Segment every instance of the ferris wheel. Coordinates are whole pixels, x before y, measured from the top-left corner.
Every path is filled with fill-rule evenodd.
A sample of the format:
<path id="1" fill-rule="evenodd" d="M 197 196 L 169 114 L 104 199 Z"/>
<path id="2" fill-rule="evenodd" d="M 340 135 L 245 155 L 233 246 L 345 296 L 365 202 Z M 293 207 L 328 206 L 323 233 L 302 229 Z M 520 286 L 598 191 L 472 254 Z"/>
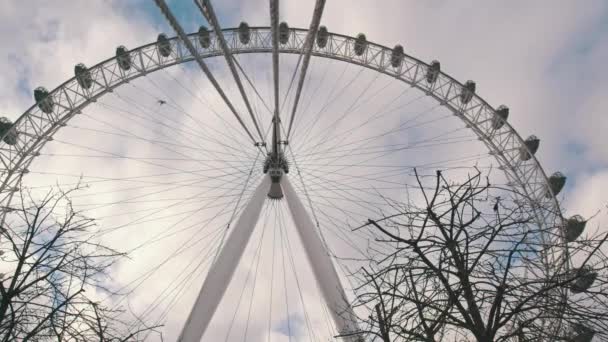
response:
<path id="1" fill-rule="evenodd" d="M 402 45 L 388 47 L 372 42 L 363 34 L 349 36 L 330 32 L 321 22 L 325 0 L 317 0 L 308 29 L 292 28 L 279 20 L 279 0 L 270 0 L 270 26 L 253 27 L 244 22 L 235 28 L 222 28 L 209 0 L 193 1 L 210 25 L 188 35 L 163 0 L 154 0 L 177 36 L 160 34 L 154 42 L 130 49 L 120 45 L 113 56 L 91 67 L 76 64 L 73 77 L 51 91 L 41 87 L 34 89 L 35 104 L 13 123 L 4 118 L 0 123 L 2 174 L 0 200 L 7 209 L 22 181 L 41 192 L 56 184 L 77 184 L 81 178 L 90 188 L 75 201 L 102 223 L 95 237 L 112 241 L 145 261 L 121 271 L 132 276 L 120 287 L 140 301 L 137 316 L 163 323 L 181 311 L 178 341 L 198 341 L 215 329 L 228 338 L 252 335 L 251 321 L 260 316 L 269 316 L 258 330 L 295 329 L 296 320 L 289 310 L 300 307 L 303 330 L 314 340 L 357 331 L 356 314 L 349 305 L 348 263 L 376 248 L 383 248 L 370 233 L 350 229 L 402 201 L 415 168 L 423 174 L 439 169 L 465 173 L 472 167 L 495 171 L 495 182 L 511 187 L 535 213 L 536 239 L 548 246 L 562 246 L 577 239 L 586 225 L 581 216 L 563 218 L 557 198 L 567 179 L 559 172 L 547 175 L 535 156 L 541 140 L 534 136 L 524 138 L 508 123 L 509 109 L 504 105 L 493 107 L 477 95 L 474 81 L 459 82 L 442 71 L 439 61 L 427 63 L 407 55 Z M 550 248 L 543 261 L 544 267 L 571 267 L 566 249 Z M 307 284 L 322 298 L 317 314 L 307 313 Z M 306 255 L 312 281 L 305 281 L 296 257 Z M 261 290 L 257 272 L 266 272 L 267 287 Z M 270 293 L 262 303 L 252 304 L 260 291 Z M 300 239 L 301 249 L 292 248 L 294 231 Z M 241 319 L 244 323 L 240 335 L 233 331 Z M 228 318 L 223 322 L 211 323 L 217 315 Z M 141 293 L 154 293 L 150 299 Z"/>

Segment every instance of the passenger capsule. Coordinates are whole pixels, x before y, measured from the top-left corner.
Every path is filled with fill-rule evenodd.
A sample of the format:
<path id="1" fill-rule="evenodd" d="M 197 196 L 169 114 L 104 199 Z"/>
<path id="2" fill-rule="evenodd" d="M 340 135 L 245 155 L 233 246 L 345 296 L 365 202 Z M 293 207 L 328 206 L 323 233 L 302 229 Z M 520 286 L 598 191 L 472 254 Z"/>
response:
<path id="1" fill-rule="evenodd" d="M 324 26 L 320 26 L 318 30 L 316 38 L 317 44 L 319 48 L 323 48 L 327 45 L 329 34 L 327 28 Z"/>
<path id="2" fill-rule="evenodd" d="M 404 56 L 404 50 L 402 46 L 401 45 L 397 45 L 392 49 L 391 58 L 391 64 L 394 68 L 398 68 L 401 64 Z"/>
<path id="3" fill-rule="evenodd" d="M 158 35 L 157 42 L 157 47 L 159 52 L 161 56 L 165 57 L 169 57 L 171 53 L 172 49 L 171 44 L 169 40 L 166 35 L 162 33 Z"/>
<path id="4" fill-rule="evenodd" d="M 568 337 L 568 341 L 575 342 L 591 342 L 595 335 L 595 331 L 588 327 L 580 323 L 576 323 L 571 326 L 570 332 Z"/>
<path id="5" fill-rule="evenodd" d="M 574 215 L 566 220 L 564 224 L 564 234 L 567 242 L 572 242 L 576 240 L 580 236 L 584 230 L 587 222 L 582 216 L 578 215 Z"/>
<path id="6" fill-rule="evenodd" d="M 575 293 L 575 294 L 583 292 L 589 289 L 593 284 L 593 283 L 597 277 L 598 273 L 593 271 L 590 267 L 584 267 L 572 270 L 571 276 L 574 280 L 570 287 L 571 292 Z"/>
<path id="7" fill-rule="evenodd" d="M 74 70 L 75 76 L 77 81 L 81 88 L 88 89 L 92 86 L 93 81 L 90 72 L 84 64 L 80 63 L 75 66 Z"/>
<path id="8" fill-rule="evenodd" d="M 504 126 L 505 122 L 506 122 L 509 115 L 509 108 L 504 105 L 500 105 L 496 110 L 495 114 L 492 119 L 492 126 L 494 130 L 497 130 Z"/>
<path id="9" fill-rule="evenodd" d="M 131 68 L 132 60 L 131 62 L 131 57 L 127 48 L 123 46 L 119 46 L 116 50 L 116 56 L 119 67 L 123 70 L 128 70 Z"/>
<path id="10" fill-rule="evenodd" d="M 564 186 L 566 181 L 566 177 L 560 172 L 556 172 L 550 176 L 548 180 L 548 183 L 545 195 L 546 198 L 551 198 L 553 194 L 553 196 L 557 196 Z"/>
<path id="11" fill-rule="evenodd" d="M 0 136 L 4 136 L 3 140 L 6 144 L 11 145 L 11 146 L 17 144 L 18 132 L 14 129 L 13 124 L 8 118 L 4 117 L 3 117 L 1 118 L 0 119 Z"/>
<path id="12" fill-rule="evenodd" d="M 440 72 L 440 62 L 436 60 L 433 60 L 430 64 L 427 69 L 426 76 L 426 81 L 431 84 L 436 82 L 437 79 Z"/>
<path id="13" fill-rule="evenodd" d="M 39 87 L 34 90 L 34 97 L 36 102 L 38 106 L 43 112 L 48 114 L 53 112 L 54 104 L 53 98 L 49 95 L 49 93 L 47 89 L 43 87 Z"/>
<path id="14" fill-rule="evenodd" d="M 285 44 L 288 42 L 290 34 L 289 27 L 287 23 L 285 22 L 281 22 L 279 26 L 279 40 L 280 44 Z"/>
<path id="15" fill-rule="evenodd" d="M 520 158 L 522 161 L 526 161 L 530 159 L 537 151 L 539 146 L 540 141 L 536 136 L 532 135 L 526 139 L 523 144 L 520 148 Z"/>
<path id="16" fill-rule="evenodd" d="M 361 33 L 356 37 L 354 44 L 354 51 L 357 56 L 362 56 L 365 51 L 367 47 L 367 42 L 365 34 Z"/>
<path id="17" fill-rule="evenodd" d="M 200 26 L 198 32 L 198 39 L 200 44 L 202 48 L 209 48 L 210 44 L 210 34 L 208 28 L 204 26 Z"/>
<path id="18" fill-rule="evenodd" d="M 241 22 L 238 29 L 239 37 L 240 42 L 245 45 L 249 43 L 251 34 L 249 25 L 245 22 Z"/>
<path id="19" fill-rule="evenodd" d="M 468 80 L 464 85 L 461 90 L 460 97 L 461 103 L 466 104 L 470 102 L 472 98 L 475 93 L 476 87 L 476 85 L 474 81 Z"/>

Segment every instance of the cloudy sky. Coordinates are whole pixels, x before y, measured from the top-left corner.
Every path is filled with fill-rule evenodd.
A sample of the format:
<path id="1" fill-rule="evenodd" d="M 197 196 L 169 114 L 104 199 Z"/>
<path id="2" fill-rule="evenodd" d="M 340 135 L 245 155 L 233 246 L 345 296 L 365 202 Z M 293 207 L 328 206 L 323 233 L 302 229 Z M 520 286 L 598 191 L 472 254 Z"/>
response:
<path id="1" fill-rule="evenodd" d="M 566 188 L 560 196 L 566 217 L 577 213 L 587 217 L 599 213 L 589 225 L 591 229 L 608 229 L 608 115 L 608 70 L 604 65 L 608 59 L 608 2 L 600 0 L 572 1 L 466 1 L 328 0 L 322 22 L 330 31 L 353 36 L 362 31 L 369 40 L 388 46 L 402 43 L 407 53 L 424 61 L 441 60 L 442 70 L 459 80 L 476 80 L 478 94 L 495 107 L 503 103 L 510 107 L 509 121 L 523 137 L 534 134 L 542 140 L 537 156 L 548 174 L 561 170 L 568 178 Z M 113 56 L 117 45 L 133 48 L 155 41 L 158 32 L 172 33 L 151 0 L 23 1 L 8 0 L 0 2 L 0 40 L 3 46 L 0 55 L 0 114 L 14 121 L 33 104 L 32 90 L 41 84 L 51 90 L 73 76 L 73 66 L 83 61 L 88 67 Z M 212 134 L 214 127 L 236 127 L 236 122 L 195 67 L 189 64 L 123 87 L 84 114 L 95 118 L 79 118 L 48 148 L 33 171 L 31 185 L 54 184 L 58 174 L 83 174 L 93 180 L 153 174 L 160 174 L 151 158 L 186 152 L 172 147 L 153 148 L 144 144 L 129 145 L 120 138 L 102 139 L 89 133 L 94 129 L 116 132 L 126 129 L 148 139 L 171 139 L 171 135 L 157 125 L 135 127 L 117 115 L 117 108 L 147 112 L 152 108 L 163 126 L 167 115 L 174 115 L 174 125 L 187 133 Z M 226 319 L 211 326 L 213 337 L 225 338 L 230 319 L 239 312 L 236 334 L 225 339 L 238 340 L 245 330 L 257 339 L 289 340 L 289 335 L 305 340 L 307 325 L 326 324 L 323 304 L 286 313 L 281 295 L 251 288 L 253 309 L 238 311 L 240 301 L 238 288 L 218 315 Z M 406 91 L 385 77 L 375 80 L 373 73 L 366 71 L 329 112 L 336 113 L 352 110 L 372 110 L 383 102 L 370 94 L 377 89 L 387 99 Z M 231 0 L 214 2 L 223 27 L 234 27 L 244 20 L 252 26 L 269 25 L 267 0 Z M 318 85 L 319 92 L 308 91 L 311 117 L 324 109 L 322 94 L 333 91 L 329 80 L 344 84 L 360 69 L 342 69 L 341 65 L 324 61 L 313 62 L 311 84 Z M 160 252 L 182 245 L 191 236 L 175 234 L 178 238 L 134 253 L 133 264 L 126 263 L 116 270 L 116 288 L 138 278 L 137 269 L 159 263 L 169 254 Z M 166 316 L 164 338 L 173 341 L 205 274 L 193 265 L 189 272 L 199 272 Z M 306 270 L 299 280 L 293 276 L 285 280 L 285 287 L 308 286 L 314 289 L 291 292 L 285 302 L 293 308 L 305 302 L 319 302 L 301 247 L 294 246 L 294 268 Z M 169 271 L 153 277 L 129 299 L 134 312 L 145 310 L 165 287 Z M 281 1 L 281 18 L 292 27 L 308 27 L 314 1 Z M 206 194 L 207 201 L 217 201 L 223 189 L 236 199 L 241 187 L 252 188 L 245 177 L 224 178 L 222 173 L 209 173 L 216 183 L 196 184 L 216 189 Z M 241 58 L 244 68 L 259 82 L 262 95 L 271 103 L 268 56 Z M 97 153 L 146 156 L 144 166 L 123 160 L 111 166 L 96 158 L 60 159 L 54 155 L 83 154 L 83 146 L 97 146 Z M 204 21 L 190 0 L 167 1 L 187 32 L 195 32 Z M 271 267 L 276 255 L 257 253 L 265 248 L 249 248 L 243 257 L 247 264 L 235 275 L 235 282 L 246 282 L 251 274 L 257 274 L 256 259 Z M 128 201 L 129 209 L 99 208 L 93 211 L 99 217 L 122 214 L 139 221 L 134 212 L 146 209 Z M 265 241 L 261 231 L 251 239 L 270 250 L 283 241 L 281 230 L 269 230 Z M 230 94 L 237 94 L 221 58 L 209 62 Z M 304 117 L 300 125 L 312 133 L 299 133 L 303 140 L 327 142 L 322 131 Z M 127 250 L 137 245 L 132 231 L 106 240 Z M 305 167 L 315 176 L 315 164 L 304 143 L 295 142 Z M 220 167 L 220 161 L 206 163 L 173 162 L 173 168 L 186 169 Z M 173 222 L 158 222 L 140 239 L 153 239 Z M 195 247 L 172 261 L 179 266 L 203 253 Z M 434 149 L 434 159 L 455 153 L 464 158 L 466 148 Z M 257 155 L 248 151 L 236 166 L 247 172 Z M 405 117 L 397 114 L 371 130 L 402 124 Z M 264 209 L 260 220 L 290 220 L 265 214 L 284 205 L 275 203 Z M 201 214 L 207 219 L 219 212 L 229 221 L 231 210 L 222 208 Z M 255 316 L 256 310 L 268 310 L 276 312 L 270 322 Z M 431 104 L 415 102 L 408 111 L 416 114 Z M 156 106 L 156 99 L 171 99 L 172 110 Z M 416 100 L 416 94 L 407 94 L 396 103 L 404 105 Z M 167 194 L 184 199 L 191 194 L 180 188 Z M 190 121 L 185 113 L 206 113 L 210 116 Z M 172 184 L 190 184 L 191 177 L 175 177 Z M 266 286 L 279 283 L 266 269 Z M 284 58 L 284 71 L 293 69 L 294 59 Z M 335 235 L 336 251 L 349 248 Z M 135 192 L 120 194 L 122 202 L 139 195 Z M 422 130 L 409 132 L 420 140 L 429 132 Z M 195 84 L 196 96 L 179 87 Z M 329 126 L 332 116 L 327 114 L 318 126 Z M 234 146 L 245 139 L 241 132 L 233 137 Z M 252 329 L 242 325 L 253 312 Z M 422 154 L 412 154 L 409 158 L 421 164 Z M 217 153 L 206 151 L 200 157 L 217 158 Z M 369 99 L 360 104 L 346 99 L 359 97 Z M 114 191 L 105 183 L 95 191 Z M 334 177 L 345 177 L 334 164 Z M 202 121 L 206 124 L 201 129 L 189 127 Z M 381 143 L 399 144 L 399 137 Z M 286 84 L 291 74 L 286 72 L 281 81 Z M 231 155 L 237 160 L 241 153 L 236 149 Z M 209 149 L 222 146 L 216 139 Z M 357 210 L 344 201 L 345 210 Z M 321 187 L 309 182 L 312 192 Z M 106 173 L 94 173 L 107 165 Z M 441 110 L 431 112 L 440 118 Z M 45 169 L 55 175 L 41 174 Z M 241 103 L 235 105 L 245 113 Z M 108 224 L 125 224 L 119 220 Z M 256 108 L 264 106 L 256 100 Z"/>

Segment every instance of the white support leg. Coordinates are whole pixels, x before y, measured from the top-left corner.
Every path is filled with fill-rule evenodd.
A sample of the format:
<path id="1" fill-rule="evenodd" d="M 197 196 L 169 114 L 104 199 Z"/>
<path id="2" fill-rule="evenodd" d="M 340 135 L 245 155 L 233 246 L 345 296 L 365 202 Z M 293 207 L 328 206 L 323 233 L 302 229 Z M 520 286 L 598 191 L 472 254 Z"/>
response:
<path id="1" fill-rule="evenodd" d="M 289 181 L 287 175 L 283 175 L 281 182 L 287 203 L 292 215 L 295 225 L 303 244 L 306 253 L 314 274 L 323 296 L 331 312 L 332 317 L 340 334 L 351 333 L 357 331 L 356 317 L 346 297 L 335 268 L 328 252 L 324 246 L 320 237 L 311 219 L 306 210 Z M 351 338 L 351 342 L 359 339 Z"/>
<path id="2" fill-rule="evenodd" d="M 255 191 L 249 202 L 236 223 L 232 228 L 230 234 L 216 260 L 210 269 L 188 318 L 182 329 L 178 342 L 200 342 L 200 341 L 220 302 L 231 279 L 250 238 L 258 220 L 270 186 L 270 179 L 265 175 L 262 181 Z"/>

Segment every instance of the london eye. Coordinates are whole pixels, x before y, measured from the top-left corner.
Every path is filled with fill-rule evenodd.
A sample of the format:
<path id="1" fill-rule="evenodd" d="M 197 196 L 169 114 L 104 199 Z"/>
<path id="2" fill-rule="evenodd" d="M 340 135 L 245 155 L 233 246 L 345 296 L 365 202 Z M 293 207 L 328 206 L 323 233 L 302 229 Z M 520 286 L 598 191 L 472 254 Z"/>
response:
<path id="1" fill-rule="evenodd" d="M 325 341 L 357 330 L 357 314 L 350 306 L 354 289 L 347 276 L 370 251 L 384 248 L 371 232 L 355 229 L 372 217 L 382 216 L 403 200 L 417 200 L 407 192 L 415 183 L 415 172 L 425 178 L 439 169 L 459 177 L 476 169 L 491 174 L 492 182 L 509 188 L 518 194 L 513 203 L 530 206 L 535 214 L 530 239 L 545 246 L 541 267 L 577 268 L 568 258 L 567 246 L 582 234 L 586 221 L 580 216 L 564 217 L 557 197 L 567 181 L 563 173 L 545 171 L 535 156 L 542 146 L 538 136 L 521 136 L 509 122 L 509 106 L 489 103 L 480 96 L 484 90 L 472 80 L 455 80 L 439 60 L 423 61 L 410 55 L 405 42 L 385 47 L 363 33 L 343 34 L 323 25 L 324 0 L 316 0 L 309 27 L 298 28 L 280 20 L 280 0 L 269 0 L 267 22 L 223 28 L 210 0 L 195 0 L 192 8 L 206 19 L 205 25 L 188 34 L 163 0 L 154 1 L 173 31 L 160 34 L 139 47 L 118 46 L 94 65 L 75 64 L 73 77 L 58 86 L 37 87 L 33 91 L 34 104 L 13 123 L 4 117 L 0 122 L 0 148 L 1 170 L 0 199 L 3 208 L 9 208 L 22 184 L 42 193 L 55 186 L 86 185 L 74 199 L 74 205 L 96 219 L 99 227 L 91 236 L 128 252 L 130 257 L 116 265 L 116 277 L 121 279 L 113 294 L 100 294 L 100 299 L 114 306 L 128 307 L 127 314 L 139 318 L 130 327 L 135 330 L 143 320 L 166 326 L 163 336 L 185 342 L 205 340 L 283 340 L 297 333 L 312 341 Z"/>

